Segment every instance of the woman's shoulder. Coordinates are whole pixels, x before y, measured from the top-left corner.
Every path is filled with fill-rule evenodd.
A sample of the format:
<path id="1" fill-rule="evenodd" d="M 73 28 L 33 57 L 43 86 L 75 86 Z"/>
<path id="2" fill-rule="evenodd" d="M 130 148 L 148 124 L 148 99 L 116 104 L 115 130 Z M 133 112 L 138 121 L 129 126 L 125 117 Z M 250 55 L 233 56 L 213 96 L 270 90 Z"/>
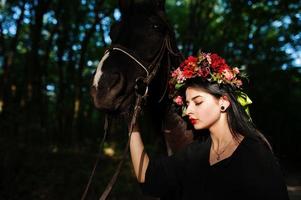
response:
<path id="1" fill-rule="evenodd" d="M 259 138 L 255 138 L 245 137 L 242 143 L 241 150 L 240 159 L 238 159 L 240 162 L 239 168 L 241 171 L 241 176 L 243 183 L 247 185 L 247 188 L 253 188 L 252 193 L 248 193 L 252 190 L 247 189 L 245 193 L 251 196 L 255 195 L 257 198 L 254 197 L 254 199 L 259 199 L 258 195 L 265 195 L 267 198 L 264 199 L 287 199 L 287 192 L 285 182 L 283 178 L 283 173 L 277 159 L 269 147 L 264 141 Z"/>
<path id="2" fill-rule="evenodd" d="M 241 143 L 243 148 L 252 152 L 254 151 L 257 152 L 261 153 L 264 152 L 272 152 L 267 143 L 261 139 L 257 137 L 255 137 L 245 136 Z"/>
<path id="3" fill-rule="evenodd" d="M 262 139 L 254 137 L 245 137 L 241 143 L 240 151 L 242 156 L 243 157 L 248 160 L 253 162 L 257 164 L 257 165 L 261 163 L 273 163 L 277 162 L 276 158 L 274 154 L 268 145 Z"/>

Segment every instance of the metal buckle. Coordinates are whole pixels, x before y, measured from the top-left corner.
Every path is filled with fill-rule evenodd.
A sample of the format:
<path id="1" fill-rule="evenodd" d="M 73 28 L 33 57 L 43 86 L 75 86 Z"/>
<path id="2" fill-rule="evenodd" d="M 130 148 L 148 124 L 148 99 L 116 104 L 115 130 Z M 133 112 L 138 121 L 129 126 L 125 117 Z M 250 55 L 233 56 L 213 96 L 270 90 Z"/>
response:
<path id="1" fill-rule="evenodd" d="M 146 95 L 148 92 L 148 86 L 145 82 L 145 79 L 143 77 L 139 77 L 136 79 L 135 90 L 136 94 L 143 96 L 147 96 Z"/>

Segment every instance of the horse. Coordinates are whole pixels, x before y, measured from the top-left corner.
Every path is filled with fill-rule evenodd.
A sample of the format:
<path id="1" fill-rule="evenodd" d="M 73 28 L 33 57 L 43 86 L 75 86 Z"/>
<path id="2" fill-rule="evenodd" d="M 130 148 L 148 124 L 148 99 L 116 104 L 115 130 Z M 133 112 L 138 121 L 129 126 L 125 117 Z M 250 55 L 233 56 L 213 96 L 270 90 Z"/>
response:
<path id="1" fill-rule="evenodd" d="M 119 6 L 121 13 L 121 20 L 113 24 L 110 29 L 110 36 L 112 43 L 102 57 L 92 78 L 91 95 L 95 107 L 109 115 L 117 115 L 122 116 L 126 119 L 134 118 L 137 105 L 141 106 L 143 111 L 149 110 L 151 121 L 161 135 L 166 145 L 166 153 L 170 155 L 180 150 L 193 141 L 192 131 L 188 131 L 186 123 L 174 110 L 172 106 L 172 102 L 168 97 L 168 82 L 170 71 L 177 67 L 184 59 L 176 45 L 175 34 L 172 27 L 168 21 L 165 12 L 165 0 L 119 0 Z M 123 160 L 122 158 L 115 173 L 103 194 L 100 199 L 106 199 L 119 173 Z M 84 199 L 94 173 L 95 167 L 94 168 L 82 199 Z M 137 104 L 137 101 L 143 95 L 143 104 Z M 127 154 L 127 148 L 126 148 L 123 155 Z"/>
<path id="2" fill-rule="evenodd" d="M 153 73 L 154 77 L 149 83 L 147 100 L 147 104 L 152 112 L 151 116 L 154 124 L 158 124 L 159 129 L 164 129 L 164 136 L 167 147 L 168 154 L 175 152 L 187 145 L 192 141 L 192 133 L 186 130 L 186 123 L 171 108 L 171 102 L 168 98 L 168 78 L 171 69 L 177 67 L 183 61 L 183 57 L 176 45 L 175 35 L 172 27 L 168 21 L 165 12 L 165 0 L 119 0 L 119 6 L 121 13 L 121 20 L 112 25 L 110 29 L 110 36 L 112 43 L 101 59 L 94 74 L 91 89 L 91 94 L 95 107 L 108 114 L 128 116 L 132 111 L 136 96 L 135 88 L 139 80 L 144 79 L 149 75 Z M 155 65 L 158 65 L 158 69 L 154 72 Z"/>

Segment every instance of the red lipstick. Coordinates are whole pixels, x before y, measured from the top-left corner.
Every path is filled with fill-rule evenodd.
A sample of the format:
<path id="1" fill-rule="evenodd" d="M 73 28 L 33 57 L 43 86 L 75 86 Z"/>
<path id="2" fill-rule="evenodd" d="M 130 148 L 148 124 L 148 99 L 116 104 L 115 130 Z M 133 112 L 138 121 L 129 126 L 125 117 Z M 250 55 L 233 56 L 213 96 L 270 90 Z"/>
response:
<path id="1" fill-rule="evenodd" d="M 197 120 L 198 119 L 190 118 L 189 119 L 191 123 L 192 124 L 196 124 Z"/>

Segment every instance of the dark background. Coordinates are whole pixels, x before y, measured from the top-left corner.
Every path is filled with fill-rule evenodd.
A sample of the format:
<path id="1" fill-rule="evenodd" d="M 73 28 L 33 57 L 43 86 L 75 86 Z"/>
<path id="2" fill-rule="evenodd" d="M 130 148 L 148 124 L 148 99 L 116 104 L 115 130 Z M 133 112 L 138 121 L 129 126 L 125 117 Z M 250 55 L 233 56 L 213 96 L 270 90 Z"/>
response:
<path id="1" fill-rule="evenodd" d="M 98 153 L 100 141 L 103 135 L 104 114 L 94 108 L 89 95 L 91 77 L 105 48 L 111 43 L 108 34 L 110 25 L 121 17 L 115 1 L 93 0 L 0 0 L 0 7 L 0 199 L 80 199 Z M 230 65 L 242 68 L 248 72 L 250 80 L 247 92 L 253 101 L 251 108 L 251 115 L 258 127 L 269 139 L 282 166 L 290 194 L 292 199 L 301 199 L 301 125 L 301 13 L 301 2 L 297 0 L 280 1 L 276 0 L 259 1 L 243 0 L 167 0 L 166 5 L 167 14 L 175 29 L 179 48 L 186 55 L 196 53 L 199 48 L 207 52 L 211 51 L 216 52 L 226 59 Z M 88 197 L 92 199 L 97 199 L 115 170 L 126 140 L 126 128 L 122 120 L 117 119 L 110 126 L 110 131 L 99 166 Z M 142 199 L 141 193 L 128 160 L 112 193 L 111 199 Z M 150 151 L 154 150 L 157 136 L 144 134 L 145 143 Z"/>

